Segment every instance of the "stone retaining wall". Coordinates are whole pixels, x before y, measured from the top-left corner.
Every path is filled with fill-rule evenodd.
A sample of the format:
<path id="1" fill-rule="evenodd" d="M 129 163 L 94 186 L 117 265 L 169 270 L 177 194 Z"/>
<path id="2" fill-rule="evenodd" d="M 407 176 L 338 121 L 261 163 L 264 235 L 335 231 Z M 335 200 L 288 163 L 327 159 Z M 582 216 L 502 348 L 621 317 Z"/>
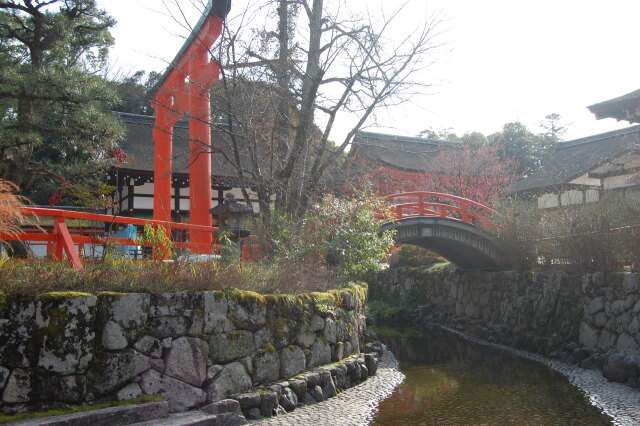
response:
<path id="1" fill-rule="evenodd" d="M 145 394 L 161 394 L 168 400 L 170 412 L 182 411 L 246 391 L 251 388 L 290 378 L 315 367 L 337 361 L 358 353 L 363 346 L 365 319 L 363 311 L 367 290 L 359 285 L 343 290 L 294 296 L 266 296 L 236 290 L 227 292 L 180 292 L 157 294 L 138 294 L 102 293 L 96 296 L 82 293 L 50 293 L 35 297 L 10 296 L 0 300 L 0 409 L 7 413 L 102 400 L 129 399 Z"/>
<path id="2" fill-rule="evenodd" d="M 577 363 L 587 368 L 602 368 L 605 375 L 612 380 L 627 382 L 632 385 L 640 384 L 640 290 L 637 274 L 612 273 L 608 274 L 596 273 L 580 277 L 555 274 L 499 272 L 429 272 L 416 268 L 399 268 L 382 271 L 370 285 L 371 299 L 399 301 L 419 308 L 420 316 L 436 322 L 462 326 L 476 335 L 523 349 L 546 354 L 564 361 Z M 625 368 L 627 373 L 619 374 L 613 371 Z"/>

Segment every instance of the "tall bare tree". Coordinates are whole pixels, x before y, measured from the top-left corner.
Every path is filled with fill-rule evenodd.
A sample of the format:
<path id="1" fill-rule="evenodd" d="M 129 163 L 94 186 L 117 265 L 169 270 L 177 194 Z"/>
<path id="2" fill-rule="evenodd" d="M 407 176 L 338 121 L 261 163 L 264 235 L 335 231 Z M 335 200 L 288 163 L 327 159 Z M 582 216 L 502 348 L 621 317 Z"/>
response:
<path id="1" fill-rule="evenodd" d="M 213 89 L 214 120 L 224 122 L 229 152 L 225 158 L 236 167 L 246 196 L 249 188 L 256 189 L 262 213 L 267 212 L 271 201 L 291 217 L 299 216 L 305 212 L 311 202 L 337 174 L 338 167 L 356 132 L 374 120 L 376 111 L 401 104 L 427 84 L 419 80 L 417 72 L 429 66 L 440 55 L 434 51 L 441 45 L 436 42 L 439 15 L 426 17 L 402 37 L 397 31 L 399 26 L 408 27 L 401 19 L 406 4 L 401 4 L 385 15 L 353 11 L 346 0 L 260 0 L 240 12 L 232 9 L 221 41 L 212 53 L 222 64 L 222 79 Z M 336 140 L 335 124 L 338 119 L 351 122 L 346 133 Z"/>

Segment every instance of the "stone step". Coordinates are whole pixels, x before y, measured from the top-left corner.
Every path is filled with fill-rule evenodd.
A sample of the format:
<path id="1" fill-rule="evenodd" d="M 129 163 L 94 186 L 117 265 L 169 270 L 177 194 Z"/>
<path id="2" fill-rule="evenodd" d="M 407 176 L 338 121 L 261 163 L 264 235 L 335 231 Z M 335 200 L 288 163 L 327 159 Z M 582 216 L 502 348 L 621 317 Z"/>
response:
<path id="1" fill-rule="evenodd" d="M 161 419 L 167 417 L 168 413 L 168 404 L 165 400 L 161 402 L 153 402 L 136 405 L 130 405 L 113 407 L 70 414 L 20 421 L 12 423 L 12 425 L 27 426 L 84 426 L 88 425 L 95 426 L 112 426 L 127 425 L 138 422 L 145 422 L 150 421 L 150 424 L 158 424 L 156 419 Z"/>
<path id="2" fill-rule="evenodd" d="M 155 420 L 132 424 L 131 426 L 236 426 L 243 425 L 247 423 L 246 419 L 242 416 L 234 413 L 216 414 L 216 415 L 205 413 L 201 411 L 189 411 L 191 412 L 178 413 L 172 414 L 163 419 Z"/>

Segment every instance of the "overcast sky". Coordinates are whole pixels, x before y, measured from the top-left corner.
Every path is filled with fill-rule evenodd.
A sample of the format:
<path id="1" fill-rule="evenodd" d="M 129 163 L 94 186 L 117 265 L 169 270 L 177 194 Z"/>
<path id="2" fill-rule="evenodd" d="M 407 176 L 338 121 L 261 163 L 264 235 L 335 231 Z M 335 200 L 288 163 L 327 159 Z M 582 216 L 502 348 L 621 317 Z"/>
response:
<path id="1" fill-rule="evenodd" d="M 425 95 L 415 96 L 410 103 L 379 114 L 377 125 L 366 130 L 414 136 L 421 130 L 430 127 L 436 130 L 450 128 L 460 135 L 470 130 L 488 134 L 498 131 L 506 122 L 520 121 L 536 132 L 543 117 L 552 112 L 559 113 L 570 127 L 564 138 L 568 140 L 629 126 L 627 122 L 617 122 L 612 119 L 598 120 L 587 110 L 586 106 L 640 89 L 640 57 L 635 49 L 640 38 L 640 0 L 439 0 L 408 0 L 407 28 L 414 28 L 426 17 L 440 10 L 444 16 L 438 41 L 447 44 L 438 54 L 438 62 L 419 77 L 433 85 Z M 115 66 L 130 72 L 141 69 L 161 71 L 179 50 L 188 31 L 167 15 L 162 0 L 98 0 L 99 5 L 106 9 L 118 22 L 113 32 L 116 42 L 111 54 Z M 372 7 L 372 0 L 350 0 L 350 8 Z M 197 14 L 185 17 L 194 23 L 198 20 Z"/>

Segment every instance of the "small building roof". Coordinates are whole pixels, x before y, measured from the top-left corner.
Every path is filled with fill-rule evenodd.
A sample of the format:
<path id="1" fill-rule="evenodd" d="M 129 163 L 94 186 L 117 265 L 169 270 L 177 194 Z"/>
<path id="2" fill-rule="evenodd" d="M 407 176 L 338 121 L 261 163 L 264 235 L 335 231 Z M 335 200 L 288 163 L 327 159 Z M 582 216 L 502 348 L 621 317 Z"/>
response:
<path id="1" fill-rule="evenodd" d="M 597 119 L 610 118 L 614 118 L 619 121 L 624 120 L 633 123 L 640 123 L 640 89 L 627 94 L 589 106 L 588 109 L 595 115 Z"/>
<path id="2" fill-rule="evenodd" d="M 559 186 L 569 182 L 591 171 L 610 160 L 640 147 L 640 125 L 578 139 L 557 144 L 555 151 L 543 164 L 538 171 L 516 182 L 509 188 L 508 193 L 532 192 L 543 188 Z"/>
<path id="3" fill-rule="evenodd" d="M 366 132 L 358 132 L 353 139 L 351 152 L 349 156 L 352 158 L 357 155 L 362 155 L 371 162 L 395 169 L 406 171 L 425 173 L 441 173 L 445 171 L 445 166 L 434 160 L 443 150 L 449 150 L 463 147 L 461 143 L 448 141 Z"/>

